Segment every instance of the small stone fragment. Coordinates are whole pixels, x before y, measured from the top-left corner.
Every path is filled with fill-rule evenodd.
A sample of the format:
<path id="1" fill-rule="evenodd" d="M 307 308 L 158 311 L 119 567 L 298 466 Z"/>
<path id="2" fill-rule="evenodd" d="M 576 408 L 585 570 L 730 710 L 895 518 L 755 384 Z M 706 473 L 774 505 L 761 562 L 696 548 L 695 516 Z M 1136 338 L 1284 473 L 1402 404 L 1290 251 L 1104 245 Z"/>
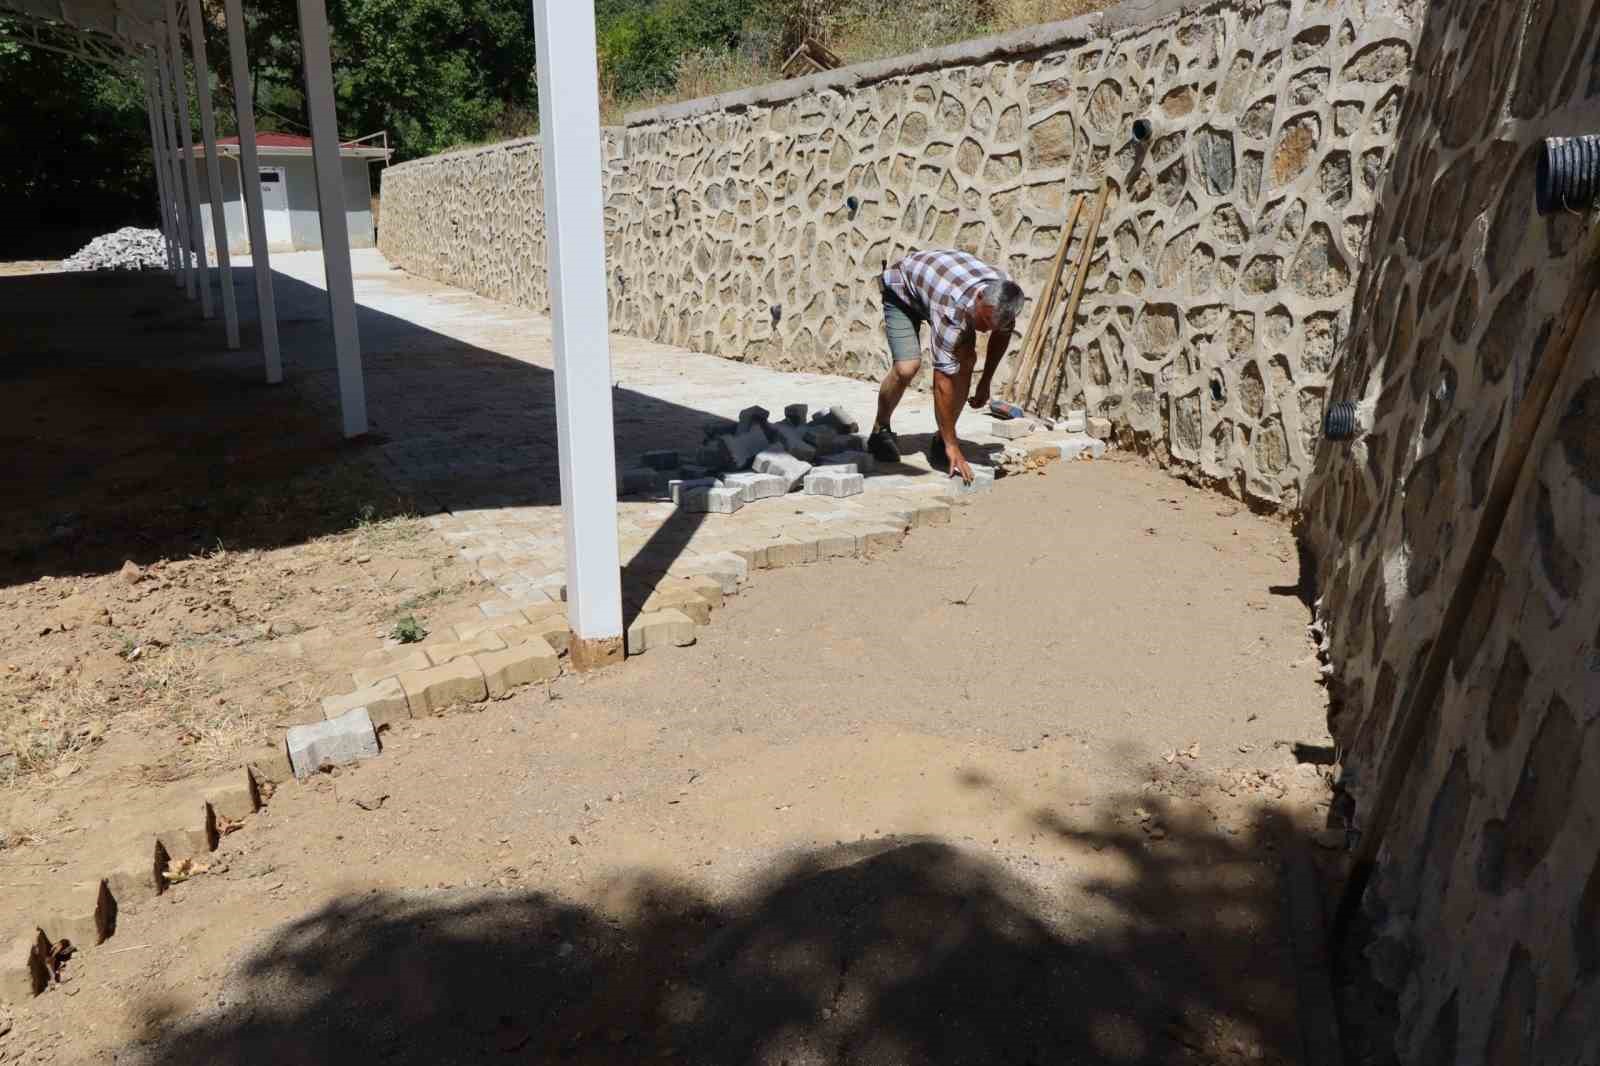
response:
<path id="1" fill-rule="evenodd" d="M 1101 417 L 1092 417 L 1087 419 L 1087 431 L 1090 436 L 1098 440 L 1108 440 L 1112 434 L 1112 424 L 1109 419 Z"/>
<path id="2" fill-rule="evenodd" d="M 140 582 L 144 576 L 143 570 L 136 564 L 129 559 L 123 565 L 119 573 L 122 580 L 129 585 L 134 585 Z"/>

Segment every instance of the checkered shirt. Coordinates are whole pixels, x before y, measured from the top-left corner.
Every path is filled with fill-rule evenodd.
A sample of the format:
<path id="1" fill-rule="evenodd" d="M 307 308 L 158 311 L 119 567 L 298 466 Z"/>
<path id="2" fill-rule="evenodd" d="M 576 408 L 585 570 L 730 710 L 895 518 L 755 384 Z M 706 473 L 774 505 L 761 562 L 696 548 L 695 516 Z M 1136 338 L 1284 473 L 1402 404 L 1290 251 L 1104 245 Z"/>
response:
<path id="1" fill-rule="evenodd" d="M 972 315 L 979 286 L 995 280 L 1010 280 L 1008 276 L 968 253 L 954 250 L 914 252 L 885 269 L 882 282 L 911 308 L 926 317 L 930 325 L 930 343 L 935 367 L 948 372 L 956 366 L 955 350 L 963 335 L 972 331 Z"/>

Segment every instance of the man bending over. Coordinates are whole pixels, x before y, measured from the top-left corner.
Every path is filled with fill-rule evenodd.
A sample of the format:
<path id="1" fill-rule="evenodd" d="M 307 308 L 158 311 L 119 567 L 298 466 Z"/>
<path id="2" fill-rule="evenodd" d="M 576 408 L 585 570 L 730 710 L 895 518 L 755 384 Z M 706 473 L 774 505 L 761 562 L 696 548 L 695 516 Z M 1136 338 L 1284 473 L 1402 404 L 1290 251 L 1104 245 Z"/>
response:
<path id="1" fill-rule="evenodd" d="M 869 451 L 882 462 L 897 462 L 901 455 L 889 422 L 904 392 L 919 371 L 921 360 L 920 326 L 929 323 L 933 366 L 933 394 L 939 434 L 929 444 L 928 457 L 935 469 L 946 470 L 970 483 L 974 476 L 959 446 L 955 425 L 963 403 L 980 410 L 989 402 L 992 379 L 1010 343 L 1023 302 L 1023 290 L 1005 274 L 964 251 L 946 250 L 913 253 L 888 267 L 881 277 L 885 330 L 893 364 L 881 385 L 877 417 L 868 441 Z M 976 333 L 988 332 L 985 363 L 974 393 L 971 380 L 976 361 Z"/>

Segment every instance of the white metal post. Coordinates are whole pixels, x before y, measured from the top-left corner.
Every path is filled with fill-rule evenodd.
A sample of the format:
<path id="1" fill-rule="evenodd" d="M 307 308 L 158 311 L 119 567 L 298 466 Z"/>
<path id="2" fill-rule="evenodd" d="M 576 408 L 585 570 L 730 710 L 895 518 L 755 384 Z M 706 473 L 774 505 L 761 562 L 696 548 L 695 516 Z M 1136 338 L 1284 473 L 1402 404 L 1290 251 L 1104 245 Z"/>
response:
<path id="1" fill-rule="evenodd" d="M 181 284 L 186 290 L 188 298 L 192 300 L 197 297 L 196 279 L 192 265 L 189 246 L 188 213 L 176 155 L 177 135 L 174 117 L 176 92 L 167 50 L 158 40 L 156 47 L 156 55 L 161 93 L 170 191 L 178 236 L 178 249 L 181 267 Z"/>
<path id="2" fill-rule="evenodd" d="M 142 66 L 149 129 L 152 151 L 152 169 L 154 174 L 158 199 L 158 217 L 166 253 L 168 270 L 176 276 L 179 268 L 172 230 L 165 170 L 165 153 L 159 133 L 158 106 L 153 83 L 153 61 L 149 53 L 144 52 Z"/>
<path id="3" fill-rule="evenodd" d="M 298 0 L 307 102 L 311 130 L 326 283 L 333 327 L 345 437 L 360 436 L 368 431 L 360 344 L 355 307 L 347 221 L 343 192 L 341 152 L 333 94 L 329 37 L 324 0 Z"/>
<path id="4" fill-rule="evenodd" d="M 240 175 L 255 281 L 266 380 L 270 384 L 280 383 L 283 378 L 276 314 L 274 286 L 271 273 L 260 186 L 253 103 L 246 48 L 245 27 L 240 0 L 226 0 L 225 10 L 240 148 Z"/>
<path id="5" fill-rule="evenodd" d="M 196 259 L 196 267 L 203 318 L 215 317 L 212 306 L 209 260 L 205 250 L 188 104 L 188 83 L 182 54 L 175 0 L 165 0 L 165 12 L 169 38 L 168 57 L 174 88 L 174 98 L 182 149 L 182 164 L 187 195 L 189 242 Z"/>
<path id="6" fill-rule="evenodd" d="M 617 519 L 616 473 L 606 280 L 596 42 L 593 4 L 568 0 L 533 0 L 534 14 L 554 352 L 560 474 L 566 551 L 566 578 L 575 665 L 599 665 L 621 656 L 623 635 Z"/>
<path id="7" fill-rule="evenodd" d="M 227 348 L 235 351 L 240 347 L 240 335 L 222 190 L 221 169 L 216 148 L 216 129 L 211 97 L 210 69 L 207 60 L 199 0 L 187 0 L 191 55 L 195 73 L 196 91 L 201 116 L 202 136 L 206 158 L 208 185 L 214 242 L 216 247 L 218 278 L 224 314 Z"/>

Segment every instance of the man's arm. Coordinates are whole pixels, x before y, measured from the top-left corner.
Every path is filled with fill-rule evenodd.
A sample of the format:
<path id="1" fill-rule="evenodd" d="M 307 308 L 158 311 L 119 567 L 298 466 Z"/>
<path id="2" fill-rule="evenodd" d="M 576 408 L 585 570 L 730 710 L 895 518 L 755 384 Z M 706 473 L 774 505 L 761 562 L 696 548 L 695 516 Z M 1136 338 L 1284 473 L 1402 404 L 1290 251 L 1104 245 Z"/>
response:
<path id="1" fill-rule="evenodd" d="M 976 389 L 968 404 L 975 410 L 982 410 L 989 402 L 993 377 L 1003 359 L 1012 338 L 1012 331 L 995 331 L 990 334 L 987 344 L 985 362 Z"/>

